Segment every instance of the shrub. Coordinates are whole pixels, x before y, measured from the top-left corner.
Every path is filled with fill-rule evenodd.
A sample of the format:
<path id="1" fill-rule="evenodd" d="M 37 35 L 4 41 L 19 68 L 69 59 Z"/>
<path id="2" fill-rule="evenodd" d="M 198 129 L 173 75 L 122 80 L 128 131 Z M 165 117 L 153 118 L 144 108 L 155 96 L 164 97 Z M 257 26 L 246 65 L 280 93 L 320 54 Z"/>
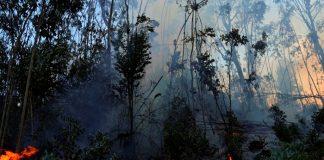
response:
<path id="1" fill-rule="evenodd" d="M 172 106 L 169 116 L 165 122 L 165 125 L 163 135 L 164 139 L 163 152 L 165 157 L 164 159 L 174 160 L 181 159 L 194 160 L 201 159 L 213 156 L 214 152 L 215 152 L 215 148 L 209 146 L 209 142 L 203 135 L 200 129 L 196 126 L 194 117 L 192 112 L 186 104 L 185 100 L 181 98 L 177 97 L 173 99 L 171 104 Z"/>
<path id="2" fill-rule="evenodd" d="M 272 127 L 273 131 L 274 129 L 275 134 L 280 141 L 289 143 L 292 142 L 298 138 L 299 138 L 299 130 L 297 125 L 293 123 L 289 125 L 287 124 L 286 117 L 287 117 L 284 112 L 280 110 L 278 106 L 272 106 L 270 109 L 271 114 L 272 112 L 272 117 L 274 121 L 274 125 Z"/>

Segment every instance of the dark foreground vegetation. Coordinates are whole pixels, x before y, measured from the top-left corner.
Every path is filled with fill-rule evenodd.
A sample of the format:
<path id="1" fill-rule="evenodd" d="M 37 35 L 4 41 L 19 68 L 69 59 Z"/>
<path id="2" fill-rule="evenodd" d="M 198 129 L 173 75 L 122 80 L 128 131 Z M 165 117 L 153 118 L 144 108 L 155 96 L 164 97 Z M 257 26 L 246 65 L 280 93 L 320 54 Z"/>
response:
<path id="1" fill-rule="evenodd" d="M 149 2 L 132 0 L 37 0 L 33 1 L 1 0 L 0 6 L 0 155 L 5 155 L 7 149 L 19 153 L 27 146 L 35 146 L 39 151 L 31 159 L 54 160 L 124 160 L 148 159 L 155 160 L 204 160 L 213 159 L 240 160 L 244 159 L 267 160 L 319 160 L 324 158 L 324 110 L 322 106 L 324 102 L 319 77 L 323 73 L 324 55 L 320 37 L 323 28 L 322 11 L 324 4 L 321 0 L 277 0 L 270 3 L 280 10 L 277 23 L 265 23 L 268 3 L 262 0 L 220 1 L 216 3 L 205 0 L 178 0 L 170 2 L 166 1 L 164 5 L 177 4 L 185 16 L 178 18 L 183 22 L 178 30 L 173 44 L 158 48 L 159 28 L 165 25 L 151 18 L 145 12 L 150 7 Z M 211 5 L 215 9 L 217 26 L 209 26 L 203 23 L 203 16 L 201 11 Z M 291 20 L 293 16 L 300 17 L 309 33 L 304 39 L 298 37 Z M 298 71 L 297 65 L 304 65 L 308 75 L 301 75 Z M 302 82 L 302 76 L 308 77 L 309 85 Z M 303 58 L 301 64 L 296 60 L 294 56 Z M 317 57 L 315 64 L 311 61 L 309 57 Z M 305 86 L 309 87 L 311 94 L 306 93 Z M 163 57 L 156 56 L 162 51 Z M 271 66 L 270 61 L 278 62 Z M 273 70 L 278 71 L 275 76 Z"/>

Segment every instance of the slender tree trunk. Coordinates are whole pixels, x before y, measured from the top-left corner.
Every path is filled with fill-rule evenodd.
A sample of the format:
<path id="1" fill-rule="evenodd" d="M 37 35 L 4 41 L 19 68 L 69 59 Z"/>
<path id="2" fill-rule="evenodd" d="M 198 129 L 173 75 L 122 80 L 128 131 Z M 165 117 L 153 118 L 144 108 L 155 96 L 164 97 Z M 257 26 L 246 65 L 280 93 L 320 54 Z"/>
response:
<path id="1" fill-rule="evenodd" d="M 242 89 L 242 91 L 244 91 L 246 101 L 242 103 L 246 103 L 248 108 L 248 110 L 250 110 L 250 106 L 252 103 L 253 96 L 252 92 L 247 85 L 247 82 L 246 82 L 244 77 L 243 70 L 240 63 L 237 55 L 237 51 L 235 50 L 234 49 L 233 54 L 232 60 L 234 64 L 237 71 L 238 76 L 240 85 Z"/>
<path id="2" fill-rule="evenodd" d="M 233 49 L 232 54 L 232 58 L 231 58 L 237 71 L 238 79 L 239 77 L 239 82 L 240 86 L 245 93 L 245 90 L 247 94 L 244 95 L 244 98 L 243 103 L 248 107 L 250 107 L 250 105 L 252 102 L 253 96 L 252 92 L 247 85 L 246 81 L 245 80 L 243 70 L 241 66 L 241 64 L 239 60 L 239 57 L 237 56 L 238 52 L 237 50 Z M 232 17 L 229 15 L 227 16 L 222 16 L 222 23 L 224 24 L 225 30 L 226 32 L 230 32 L 232 29 L 232 21 L 230 17 Z M 248 109 L 249 111 L 249 108 Z"/>
<path id="3" fill-rule="evenodd" d="M 296 75 L 296 73 L 295 69 L 292 65 L 292 64 L 287 64 L 286 56 L 284 56 L 286 65 L 288 66 L 289 65 L 289 68 L 290 66 L 293 73 L 294 82 L 295 82 L 298 94 L 301 95 L 302 95 L 302 93 L 300 89 Z M 290 62 L 292 61 L 291 58 L 290 54 L 288 54 L 288 61 Z M 300 101 L 300 102 L 302 106 L 303 109 L 304 106 L 304 104 L 301 98 Z"/>
<path id="4" fill-rule="evenodd" d="M 126 18 L 126 26 L 127 40 L 127 45 L 131 45 L 129 44 L 130 42 L 130 24 L 129 20 L 130 22 L 129 17 L 129 0 L 125 0 L 124 2 L 125 2 Z"/>
<path id="5" fill-rule="evenodd" d="M 6 136 L 6 132 L 7 126 L 9 119 L 9 115 L 12 104 L 13 94 L 12 96 L 13 88 L 12 84 L 9 85 L 9 90 L 5 98 L 5 102 L 2 116 L 1 123 L 0 135 L 1 137 L 0 148 L 2 148 L 4 144 L 4 141 Z"/>
<path id="6" fill-rule="evenodd" d="M 231 44 L 230 51 L 230 58 L 228 62 L 228 89 L 229 105 L 229 110 L 231 113 L 232 109 L 232 99 L 231 84 L 231 68 L 232 64 L 233 52 L 233 47 Z"/>
<path id="7" fill-rule="evenodd" d="M 317 54 L 322 67 L 323 72 L 324 70 L 324 52 L 322 47 L 319 41 L 319 37 L 317 31 L 315 23 L 315 18 L 312 14 L 312 12 L 316 6 L 321 4 L 311 4 L 311 1 L 309 0 L 305 0 L 301 2 L 299 1 L 294 3 L 296 3 L 295 5 L 300 16 L 303 20 L 310 33 L 309 32 L 309 36 L 314 46 L 314 50 Z M 298 5 L 305 5 L 303 9 L 302 7 Z"/>
<path id="8" fill-rule="evenodd" d="M 191 29 L 191 47 L 189 63 L 190 63 L 190 78 L 191 76 L 190 85 L 190 89 L 192 94 L 194 91 L 194 77 L 193 73 L 194 75 L 193 69 L 194 71 L 193 64 L 193 56 L 195 43 L 194 38 L 194 21 L 195 11 L 192 16 Z M 193 94 L 190 95 L 192 95 L 191 97 L 193 100 Z"/>
<path id="9" fill-rule="evenodd" d="M 19 127 L 19 129 L 16 146 L 16 152 L 18 152 L 20 151 L 22 135 L 24 127 L 25 118 L 26 114 L 29 90 L 31 81 L 32 72 L 34 63 L 34 59 L 36 54 L 37 46 L 38 48 L 38 43 L 40 39 L 39 33 L 37 31 L 34 44 L 32 48 L 31 58 L 29 66 L 27 79 L 24 95 L 22 110 Z"/>
<path id="10" fill-rule="evenodd" d="M 25 119 L 27 107 L 28 97 L 31 80 L 32 73 L 34 62 L 35 57 L 38 46 L 38 44 L 40 40 L 39 28 L 36 28 L 36 33 L 34 42 L 31 53 L 32 54 L 31 57 L 29 66 L 28 71 L 25 90 L 24 95 L 22 110 L 20 121 L 18 134 L 16 146 L 16 150 L 17 154 L 20 150 L 21 146 L 22 133 L 23 133 Z M 38 26 L 41 26 L 42 22 L 42 18 L 44 18 L 45 8 L 45 0 L 42 0 L 42 7 L 40 16 L 38 20 Z"/>
<path id="11" fill-rule="evenodd" d="M 324 52 L 322 46 L 320 44 L 318 35 L 316 31 L 314 29 L 310 34 L 311 39 L 314 45 L 314 49 L 315 51 L 318 55 L 318 57 L 322 67 L 322 71 L 324 71 Z"/>
<path id="12" fill-rule="evenodd" d="M 6 130 L 9 118 L 10 109 L 12 105 L 13 93 L 13 88 L 14 90 L 13 83 L 13 67 L 14 67 L 17 54 L 18 51 L 17 51 L 21 46 L 21 38 L 26 28 L 27 24 L 28 20 L 29 21 L 32 14 L 32 12 L 30 12 L 23 24 L 21 30 L 20 28 L 19 34 L 14 45 L 13 44 L 12 54 L 12 58 L 9 63 L 8 66 L 8 72 L 7 76 L 8 88 L 7 93 L 6 91 L 5 102 L 1 120 L 0 131 L 0 148 L 2 148 L 6 134 Z"/>
<path id="13" fill-rule="evenodd" d="M 106 66 L 105 70 L 107 71 L 106 74 L 108 75 L 107 84 L 107 89 L 110 93 L 112 89 L 112 53 L 111 51 L 112 47 L 111 40 L 112 42 L 112 37 L 113 27 L 112 29 L 113 23 L 113 19 L 115 4 L 115 0 L 111 0 L 111 1 L 108 18 L 106 15 L 108 11 L 106 7 L 108 7 L 107 6 L 104 0 L 100 0 L 99 2 L 101 7 L 102 17 L 107 28 L 108 34 L 107 33 L 106 45 L 105 56 Z"/>
<path id="14" fill-rule="evenodd" d="M 133 85 L 131 84 L 129 84 L 128 91 L 129 89 L 128 94 L 128 100 L 129 110 L 128 108 L 129 116 L 129 126 L 130 126 L 129 130 L 130 134 L 133 134 L 134 130 L 134 117 L 133 113 L 134 107 L 133 98 L 134 98 L 133 94 L 134 96 Z"/>
<path id="15" fill-rule="evenodd" d="M 7 124 L 7 120 L 9 117 L 9 112 L 12 104 L 12 100 L 13 84 L 12 85 L 13 81 L 12 76 L 13 72 L 12 71 L 15 59 L 16 58 L 15 49 L 13 49 L 13 56 L 8 65 L 7 82 L 8 87 L 5 96 L 5 100 L 4 107 L 2 113 L 1 123 L 0 128 L 0 137 L 1 139 L 0 146 L 2 149 L 4 141 L 6 134 L 6 129 L 5 129 Z M 16 44 L 18 42 L 17 40 Z M 17 47 L 17 45 L 14 46 Z"/>
<path id="16" fill-rule="evenodd" d="M 108 74 L 107 72 L 108 76 L 108 91 L 111 92 L 112 88 L 112 55 L 111 46 L 112 30 L 112 25 L 114 10 L 114 0 L 112 0 L 111 3 L 109 17 L 108 24 L 107 28 L 108 26 L 108 30 L 107 47 L 107 52 L 106 50 L 107 56 L 107 62 Z"/>
<path id="17" fill-rule="evenodd" d="M 322 97 L 319 95 L 321 95 L 317 87 L 316 88 L 316 84 L 311 74 L 310 75 L 310 71 L 308 67 L 307 62 L 303 54 L 304 53 L 301 53 L 303 62 L 305 66 L 309 77 L 311 81 L 308 82 L 310 83 L 312 82 L 316 91 L 318 95 L 319 96 L 320 96 L 320 100 L 322 104 L 323 106 L 324 104 L 324 97 Z M 298 39 L 296 37 L 296 40 L 300 48 L 302 48 L 300 45 L 300 43 Z M 310 89 L 313 93 L 313 91 L 311 87 L 311 86 L 310 84 Z M 322 63 L 322 67 L 324 66 Z M 300 49 L 299 52 L 301 52 Z M 316 99 L 315 100 L 316 102 Z"/>
<path id="18" fill-rule="evenodd" d="M 131 80 L 129 80 L 128 83 L 128 92 L 129 110 L 130 128 L 130 134 L 129 145 L 127 148 L 129 147 L 130 150 L 129 151 L 127 159 L 137 159 L 136 154 L 136 148 L 134 130 L 134 116 L 133 112 L 134 108 L 134 82 Z M 133 45 L 130 41 L 130 36 L 131 31 L 129 15 L 129 0 L 125 0 L 124 3 L 125 3 L 126 15 L 126 24 L 127 42 L 128 52 L 130 52 L 131 45 Z"/>

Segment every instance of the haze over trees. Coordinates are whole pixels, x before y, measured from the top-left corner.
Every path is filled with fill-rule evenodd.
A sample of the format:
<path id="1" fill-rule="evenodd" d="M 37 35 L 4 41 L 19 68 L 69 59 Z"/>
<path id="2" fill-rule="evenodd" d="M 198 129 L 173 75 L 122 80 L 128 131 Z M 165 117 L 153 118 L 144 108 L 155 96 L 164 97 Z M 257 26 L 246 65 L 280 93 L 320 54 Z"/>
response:
<path id="1" fill-rule="evenodd" d="M 324 15 L 323 11 L 324 1 L 318 0 L 221 0 L 217 1 L 199 0 L 67 0 L 43 0 L 29 1 L 6 0 L 0 2 L 0 154 L 5 150 L 10 150 L 20 153 L 23 148 L 32 145 L 39 149 L 34 159 L 65 159 L 69 160 L 90 159 L 183 159 L 187 160 L 206 159 L 256 159 L 261 160 L 276 159 L 320 159 L 324 157 L 324 62 L 323 41 Z"/>

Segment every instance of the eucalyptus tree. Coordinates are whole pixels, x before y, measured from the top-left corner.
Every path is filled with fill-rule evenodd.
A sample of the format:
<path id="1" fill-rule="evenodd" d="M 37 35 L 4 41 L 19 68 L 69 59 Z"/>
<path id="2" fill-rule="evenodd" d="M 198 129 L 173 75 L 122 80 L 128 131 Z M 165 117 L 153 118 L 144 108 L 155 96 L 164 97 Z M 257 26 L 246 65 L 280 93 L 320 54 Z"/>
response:
<path id="1" fill-rule="evenodd" d="M 108 75 L 108 91 L 111 92 L 112 86 L 111 88 L 112 82 L 111 83 L 112 73 L 112 68 L 113 70 L 112 63 L 112 57 L 113 59 L 112 52 L 112 47 L 113 29 L 113 25 L 115 17 L 115 9 L 117 5 L 116 4 L 115 0 L 108 1 L 104 0 L 99 0 L 99 4 L 101 8 L 101 15 L 104 23 L 107 29 L 106 43 L 105 48 L 106 48 L 105 53 L 105 60 L 107 61 L 106 64 L 107 64 L 106 67 L 107 73 L 104 73 Z"/>
<path id="2" fill-rule="evenodd" d="M 136 87 L 138 87 L 140 82 L 139 80 L 143 78 L 145 74 L 145 67 L 151 63 L 150 50 L 150 44 L 148 41 L 148 33 L 153 32 L 154 28 L 151 26 L 151 22 L 150 18 L 146 17 L 144 14 L 138 17 L 137 22 L 133 28 L 126 28 L 130 30 L 130 33 L 125 33 L 122 29 L 119 33 L 120 38 L 116 44 L 115 48 L 117 53 L 116 58 L 115 68 L 121 75 L 120 86 L 126 89 L 128 100 L 128 111 L 130 122 L 130 127 L 129 132 L 132 133 L 134 132 L 134 121 L 133 123 L 134 117 L 133 113 L 134 107 L 134 95 L 136 91 Z"/>
<path id="3" fill-rule="evenodd" d="M 233 56 L 231 60 L 233 62 L 234 66 L 235 73 L 233 74 L 238 85 L 231 88 L 237 90 L 236 94 L 241 95 L 243 90 L 244 92 L 243 99 L 246 99 L 242 102 L 247 106 L 256 105 L 253 99 L 255 94 L 258 90 L 260 76 L 257 70 L 257 65 L 260 64 L 260 57 L 265 53 L 259 54 L 254 54 L 258 52 L 254 47 L 257 43 L 262 44 L 259 42 L 266 42 L 261 36 L 267 31 L 268 31 L 267 27 L 263 22 L 265 14 L 267 10 L 267 6 L 264 1 L 254 0 L 243 0 L 241 1 L 231 0 L 229 1 L 219 1 L 214 3 L 215 8 L 217 8 L 216 13 L 217 14 L 216 21 L 216 28 L 215 30 L 223 34 L 230 33 L 234 27 L 240 29 L 241 33 L 247 37 L 248 42 L 244 46 L 246 52 L 242 52 L 242 50 L 235 49 L 231 52 L 233 52 Z M 230 50 L 224 44 L 218 41 L 216 48 L 217 52 L 220 53 L 221 57 L 226 61 L 228 60 L 226 53 Z"/>
<path id="4" fill-rule="evenodd" d="M 204 27 L 201 20 L 201 15 L 199 14 L 199 10 L 206 5 L 207 5 L 208 1 L 209 0 L 177 0 L 177 2 L 180 6 L 184 8 L 185 14 L 184 21 L 181 29 L 176 40 L 175 50 L 177 49 L 179 40 L 181 36 L 182 35 L 183 35 L 182 39 L 181 39 L 183 43 L 182 52 L 182 62 L 184 62 L 187 58 L 188 60 L 189 66 L 191 79 L 190 82 L 190 88 L 191 92 L 194 92 L 194 69 L 193 62 L 195 61 L 196 57 L 197 56 L 201 54 L 202 45 L 202 41 L 199 40 L 199 31 L 203 31 Z M 189 49 L 188 53 L 185 53 L 185 47 L 188 45 L 190 49 Z"/>
<path id="5" fill-rule="evenodd" d="M 321 31 L 322 26 L 320 17 L 321 11 L 319 8 L 324 7 L 323 2 L 319 1 L 309 1 L 311 0 L 300 1 L 296 0 L 292 1 L 286 1 L 282 0 L 277 2 L 279 7 L 281 17 L 277 25 L 279 26 L 279 30 L 275 39 L 277 43 L 278 48 L 281 48 L 278 55 L 284 58 L 285 65 L 291 68 L 293 79 L 297 90 L 294 92 L 299 95 L 299 99 L 302 105 L 304 105 L 303 99 L 307 100 L 312 97 L 316 103 L 319 99 L 323 104 L 323 98 L 320 92 L 320 88 L 315 81 L 314 75 L 311 74 L 323 71 L 316 68 L 316 64 L 309 64 L 309 57 L 317 57 L 319 64 L 323 67 L 322 58 L 323 49 L 319 43 L 319 39 L 318 35 Z M 297 35 L 297 28 L 294 27 L 294 21 L 291 20 L 296 16 L 301 18 L 300 19 L 304 24 L 309 33 L 306 37 L 303 38 L 299 35 Z M 311 91 L 311 96 L 305 95 L 305 91 L 302 90 L 302 86 L 307 86 L 307 84 L 301 80 L 301 76 L 297 68 L 300 66 L 304 66 L 307 72 L 309 90 Z M 298 57 L 296 56 L 302 57 L 301 62 L 293 61 Z M 311 70 L 310 66 L 314 66 L 314 70 Z M 302 53 L 304 49 L 305 53 Z M 318 99 L 314 97 L 320 97 Z"/>
<path id="6" fill-rule="evenodd" d="M 201 13 L 207 8 L 209 4 L 207 0 L 177 0 L 179 5 L 184 8 L 185 15 L 182 27 L 175 42 L 175 52 L 179 48 L 178 44 L 180 39 L 182 43 L 182 55 L 181 57 L 182 61 L 177 59 L 176 55 L 180 56 L 180 53 L 176 52 L 172 58 L 172 62 L 174 71 L 179 71 L 183 72 L 181 75 L 181 81 L 183 86 L 182 90 L 187 97 L 188 104 L 192 107 L 192 110 L 196 110 L 199 112 L 193 112 L 198 122 L 201 121 L 203 122 L 204 133 L 205 137 L 207 132 L 207 126 L 210 125 L 213 127 L 211 121 L 217 120 L 219 115 L 221 121 L 225 124 L 226 122 L 225 114 L 226 108 L 225 104 L 221 103 L 221 95 L 222 93 L 219 74 L 216 65 L 217 67 L 218 60 L 214 59 L 212 46 L 215 45 L 215 41 L 216 33 L 213 28 L 206 26 Z M 216 107 L 208 107 L 211 105 Z M 213 99 L 215 101 L 208 101 Z M 171 72 L 172 75 L 175 72 Z"/>
<path id="7" fill-rule="evenodd" d="M 1 95 L 5 97 L 3 103 L 1 123 L 0 129 L 1 147 L 3 146 L 3 142 L 5 138 L 7 125 L 9 117 L 9 113 L 12 105 L 12 99 L 15 92 L 13 91 L 16 89 L 14 77 L 14 68 L 16 68 L 16 62 L 19 52 L 23 49 L 22 45 L 28 43 L 28 39 L 22 38 L 24 34 L 28 34 L 28 28 L 31 24 L 32 16 L 36 11 L 37 3 L 35 2 L 26 3 L 24 5 L 12 1 L 8 2 L 1 2 L 1 42 L 2 46 L 1 51 L 2 51 L 1 55 L 2 59 L 1 64 L 2 68 L 1 80 L 2 84 L 1 89 Z M 13 7 L 14 9 L 9 10 Z"/>
<path id="8" fill-rule="evenodd" d="M 299 17 L 305 26 L 308 32 L 308 37 L 311 41 L 313 45 L 313 51 L 317 54 L 319 62 L 320 62 L 322 66 L 322 70 L 324 70 L 324 52 L 320 42 L 320 38 L 319 34 L 320 34 L 323 28 L 324 21 L 322 15 L 322 9 L 324 6 L 324 2 L 320 0 L 294 0 L 290 1 L 286 0 L 277 0 L 276 3 L 283 5 L 285 8 L 290 9 L 290 7 L 295 15 L 295 16 Z"/>
<path id="9" fill-rule="evenodd" d="M 27 120 L 33 121 L 32 118 L 34 111 L 40 109 L 54 96 L 55 92 L 64 90 L 64 86 L 68 85 L 68 81 L 71 67 L 77 60 L 73 51 L 72 31 L 76 31 L 72 28 L 78 26 L 79 12 L 83 7 L 83 1 L 64 1 L 64 2 L 53 0 L 49 1 L 41 0 L 37 1 L 30 1 L 26 3 L 22 2 L 12 1 L 0 2 L 1 9 L 0 13 L 1 27 L 1 42 L 9 47 L 2 50 L 4 54 L 2 56 L 1 63 L 4 68 L 4 72 L 2 72 L 1 77 L 3 84 L 1 94 L 6 97 L 4 103 L 1 121 L 1 146 L 8 143 L 13 145 L 12 141 L 4 141 L 7 139 L 13 139 L 17 136 L 16 150 L 20 149 L 25 126 Z M 21 108 L 13 108 L 18 102 L 22 103 Z M 21 113 L 19 127 L 17 127 L 18 115 Z M 26 117 L 27 112 L 31 113 L 31 117 Z M 37 115 L 41 120 L 41 114 Z M 9 131 L 15 134 L 9 134 Z"/>
<path id="10" fill-rule="evenodd" d="M 140 80 L 144 77 L 146 68 L 151 62 L 150 50 L 149 33 L 154 32 L 153 21 L 148 17 L 143 14 L 137 17 L 137 22 L 132 25 L 127 20 L 124 25 L 118 32 L 118 38 L 114 40 L 114 45 L 116 53 L 116 59 L 115 68 L 120 75 L 119 87 L 122 95 L 127 95 L 127 104 L 128 134 L 130 135 L 131 151 L 130 156 L 134 158 L 135 154 L 135 144 L 134 140 L 135 128 L 135 120 L 136 116 L 134 112 L 137 108 L 136 107 L 136 94 L 140 85 Z"/>
<path id="11" fill-rule="evenodd" d="M 298 70 L 296 70 L 297 63 L 294 58 L 296 57 L 294 46 L 296 42 L 296 36 L 293 25 L 290 19 L 292 18 L 293 14 L 293 7 L 281 4 L 279 7 L 279 19 L 274 25 L 273 29 L 271 33 L 272 35 L 269 41 L 270 45 L 270 49 L 273 54 L 274 59 L 278 60 L 277 77 L 277 83 L 278 87 L 272 86 L 273 93 L 279 92 L 285 94 L 295 94 L 302 95 L 303 93 L 301 88 L 302 82 L 299 82 L 298 77 Z M 268 79 L 268 81 L 274 81 L 273 77 Z M 303 101 L 301 100 L 301 104 L 303 105 Z"/>
<path id="12" fill-rule="evenodd" d="M 44 38 L 44 43 L 55 42 L 56 39 L 61 39 L 60 34 L 66 34 L 64 30 L 67 24 L 64 24 L 64 20 L 75 17 L 82 8 L 82 1 L 70 1 L 60 2 L 55 0 L 47 2 L 43 0 L 38 4 L 40 12 L 36 14 L 33 23 L 35 34 L 34 40 L 33 44 L 31 48 L 31 52 L 28 70 L 27 73 L 27 77 L 24 94 L 21 115 L 17 140 L 16 147 L 16 151 L 20 151 L 21 142 L 24 126 L 28 100 L 30 96 L 31 88 L 32 75 L 34 68 L 34 62 L 37 54 L 37 50 L 41 43 L 41 39 Z"/>
<path id="13" fill-rule="evenodd" d="M 239 34 L 239 30 L 237 29 L 232 29 L 232 31 L 224 35 L 221 35 L 221 40 L 225 42 L 225 44 L 229 46 L 230 49 L 226 52 L 226 56 L 228 57 L 227 63 L 228 71 L 227 70 L 228 78 L 228 89 L 229 101 L 229 106 L 230 110 L 232 110 L 231 97 L 231 81 L 232 75 L 231 77 L 232 65 L 232 59 L 237 59 L 234 49 L 240 45 L 245 45 L 248 41 L 246 36 L 243 36 Z"/>

